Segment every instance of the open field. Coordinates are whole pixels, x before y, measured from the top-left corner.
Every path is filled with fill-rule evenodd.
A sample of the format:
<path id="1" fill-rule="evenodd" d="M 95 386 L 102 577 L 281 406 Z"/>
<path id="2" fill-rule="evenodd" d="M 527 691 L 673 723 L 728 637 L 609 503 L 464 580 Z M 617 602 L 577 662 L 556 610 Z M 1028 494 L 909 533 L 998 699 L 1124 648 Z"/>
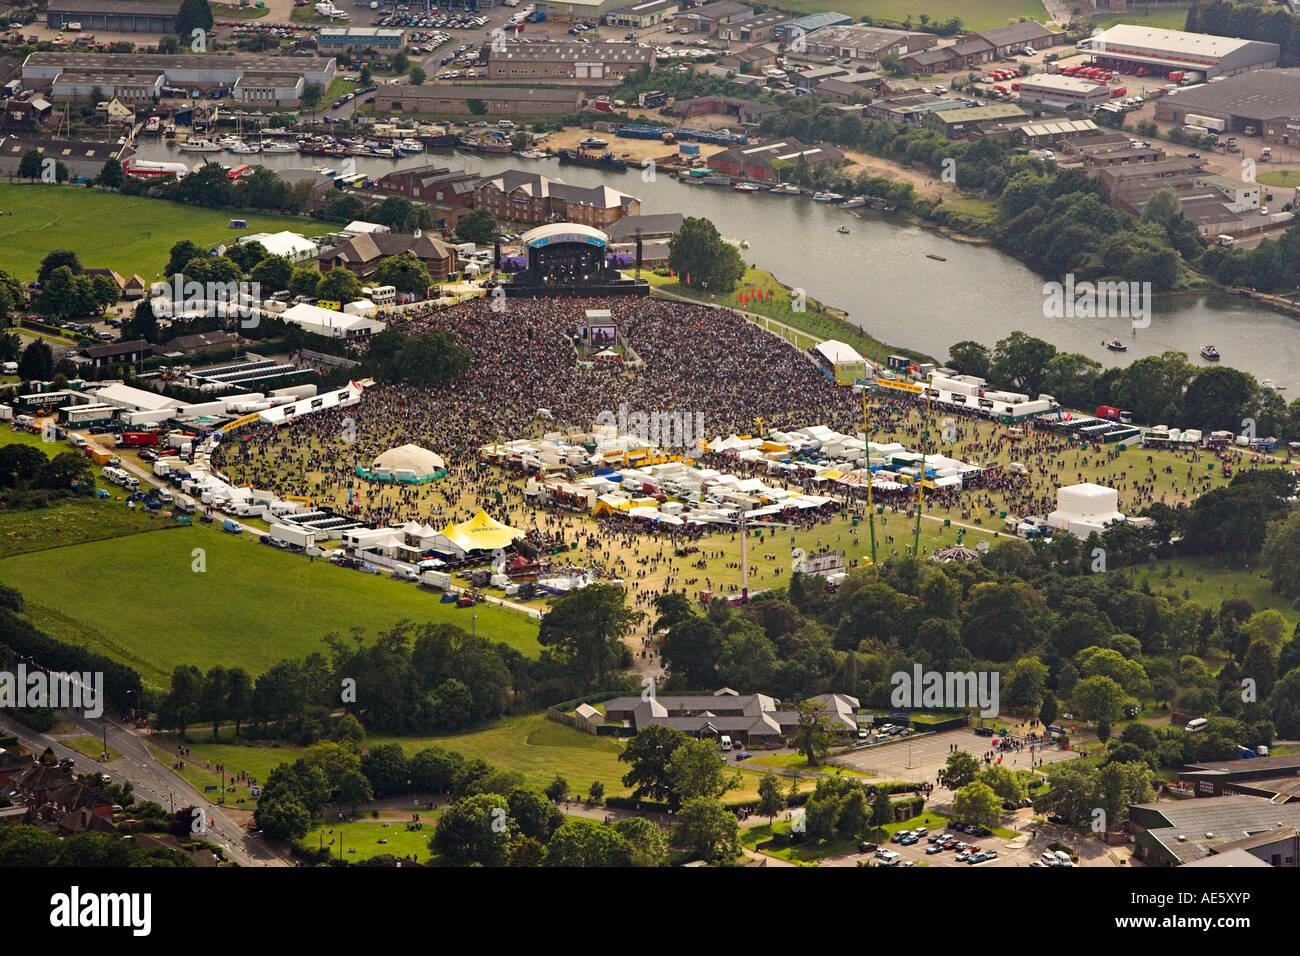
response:
<path id="1" fill-rule="evenodd" d="M 130 542 L 120 538 L 15 556 L 0 562 L 0 578 L 24 592 L 31 620 L 57 638 L 85 644 L 136 667 L 148 683 L 164 686 L 175 666 L 184 663 L 202 668 L 239 663 L 255 676 L 279 660 L 322 650 L 324 634 L 361 628 L 368 639 L 401 620 L 453 623 L 471 629 L 470 612 L 439 603 L 437 594 L 392 579 L 358 573 L 269 548 L 198 524 Z M 517 613 L 481 604 L 476 610 L 479 630 L 528 654 L 537 654 L 536 624 Z M 184 628 L 170 624 L 183 608 Z M 194 571 L 199 554 L 201 548 L 204 571 Z"/>
<path id="2" fill-rule="evenodd" d="M 433 856 L 427 845 L 435 830 L 433 823 L 439 813 L 420 810 L 421 821 L 424 825 L 421 830 L 407 831 L 405 819 L 380 819 L 364 820 L 348 823 L 323 823 L 308 833 L 301 842 L 308 848 L 332 848 L 335 857 L 355 863 L 388 853 L 396 857 L 413 857 L 416 862 L 428 863 Z"/>
<path id="3" fill-rule="evenodd" d="M 1225 600 L 1238 598 L 1248 600 L 1259 610 L 1272 609 L 1279 611 L 1287 620 L 1289 629 L 1294 628 L 1300 619 L 1300 612 L 1292 602 L 1272 590 L 1270 580 L 1262 574 L 1258 567 L 1250 569 L 1226 566 L 1209 558 L 1177 558 L 1159 562 L 1151 570 L 1139 569 L 1134 578 L 1138 587 L 1145 579 L 1154 594 L 1183 596 L 1186 591 L 1190 599 L 1208 608 L 1216 608 Z M 1169 575 L 1165 575 L 1165 568 L 1170 568 Z"/>
<path id="4" fill-rule="evenodd" d="M 123 196 L 83 187 L 1 183 L 0 192 L 0 268 L 24 280 L 33 278 L 44 255 L 55 249 L 70 249 L 78 254 L 84 267 L 109 267 L 126 277 L 138 272 L 147 282 L 159 277 L 166 264 L 170 247 L 183 238 L 204 245 L 231 240 L 237 233 L 228 227 L 232 216 L 248 221 L 247 233 L 292 229 L 312 236 L 329 231 L 329 225 L 301 218 L 261 215 L 239 211 L 207 209 L 140 197 Z"/>
<path id="5" fill-rule="evenodd" d="M 408 757 L 425 748 L 434 747 L 459 753 L 467 759 L 482 759 L 500 770 L 522 772 L 528 785 L 542 790 L 559 774 L 565 777 L 572 792 L 585 793 L 593 780 L 603 782 L 607 796 L 626 796 L 631 792 L 620 782 L 630 766 L 617 760 L 623 746 L 608 738 L 598 737 L 546 719 L 541 713 L 500 719 L 484 729 L 460 734 L 415 737 L 371 736 L 364 741 L 364 749 L 391 743 L 399 743 Z M 228 774 L 242 771 L 263 782 L 277 765 L 297 759 L 299 751 L 292 747 L 246 746 L 232 743 L 209 743 L 210 729 L 196 725 L 191 728 L 190 757 L 182 774 L 198 787 L 219 783 L 214 768 L 224 764 Z M 757 801 L 761 769 L 741 769 L 741 787 L 725 795 L 724 803 L 751 803 Z M 249 797 L 246 786 L 239 784 L 235 791 L 227 793 L 227 803 L 240 807 Z M 156 747 L 156 755 L 170 766 L 175 759 Z M 800 790 L 811 790 L 816 780 L 800 778 Z M 782 789 L 788 790 L 791 778 L 781 777 Z M 230 739 L 223 728 L 221 740 Z"/>
<path id="6" fill-rule="evenodd" d="M 0 559 L 26 553 L 42 552 L 107 539 L 120 538 L 150 531 L 160 531 L 173 527 L 168 519 L 124 507 L 121 503 L 98 499 L 72 499 L 46 508 L 29 511 L 0 513 Z M 149 547 L 161 539 L 160 535 L 149 539 Z M 6 578 L 8 584 L 15 584 L 14 580 Z"/>
<path id="7" fill-rule="evenodd" d="M 931 21 L 943 22 L 954 16 L 959 17 L 968 30 L 982 30 L 1009 24 L 1021 17 L 1028 17 L 1041 22 L 1046 21 L 1046 12 L 1040 0 L 849 0 L 834 4 L 826 0 L 794 0 L 781 5 L 779 9 L 796 12 L 800 15 L 832 10 L 851 16 L 856 20 L 868 16 L 902 22 L 910 16 L 914 26 L 919 24 L 919 16 L 926 13 Z"/>
<path id="8" fill-rule="evenodd" d="M 1173 7 L 1172 5 L 1139 3 L 1133 10 L 1127 12 L 1094 16 L 1092 20 L 1097 29 L 1106 29 L 1120 23 L 1183 31 L 1185 29 L 1187 17 L 1187 7 Z"/>

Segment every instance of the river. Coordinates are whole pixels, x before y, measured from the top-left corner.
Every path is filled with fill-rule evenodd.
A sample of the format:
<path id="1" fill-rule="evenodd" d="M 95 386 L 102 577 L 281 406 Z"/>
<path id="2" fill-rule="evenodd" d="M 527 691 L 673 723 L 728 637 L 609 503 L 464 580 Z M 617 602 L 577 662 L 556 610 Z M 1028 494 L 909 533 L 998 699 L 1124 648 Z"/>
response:
<path id="1" fill-rule="evenodd" d="M 1300 321 L 1235 296 L 1191 294 L 1157 298 L 1149 327 L 1134 332 L 1129 318 L 1051 318 L 1044 316 L 1044 278 L 993 246 L 960 241 L 868 210 L 844 210 L 800 197 L 740 193 L 717 187 L 682 185 L 664 174 L 647 183 L 638 169 L 617 173 L 498 155 L 439 151 L 398 160 L 356 158 L 356 172 L 378 176 L 395 169 L 431 164 L 463 167 L 488 174 L 511 168 L 529 168 L 576 185 L 609 185 L 640 198 L 642 214 L 678 211 L 711 219 L 724 237 L 751 244 L 742 253 L 746 261 L 773 272 L 783 282 L 848 313 L 850 320 L 879 340 L 945 359 L 952 343 L 970 338 L 990 346 L 1016 329 L 1050 342 L 1060 350 L 1082 353 L 1110 367 L 1168 350 L 1186 351 L 1195 364 L 1204 364 L 1197 353 L 1204 343 L 1215 344 L 1225 363 L 1290 388 L 1289 399 L 1300 386 Z M 255 158 L 259 164 L 278 170 L 330 165 L 337 170 L 343 161 L 283 154 Z M 138 154 L 144 160 L 199 162 L 198 158 L 159 141 L 144 141 Z M 1127 353 L 1111 353 L 1102 343 L 1117 337 L 1128 345 Z M 220 153 L 220 161 L 229 165 L 246 158 Z M 835 231 L 843 223 L 852 230 L 846 235 Z"/>

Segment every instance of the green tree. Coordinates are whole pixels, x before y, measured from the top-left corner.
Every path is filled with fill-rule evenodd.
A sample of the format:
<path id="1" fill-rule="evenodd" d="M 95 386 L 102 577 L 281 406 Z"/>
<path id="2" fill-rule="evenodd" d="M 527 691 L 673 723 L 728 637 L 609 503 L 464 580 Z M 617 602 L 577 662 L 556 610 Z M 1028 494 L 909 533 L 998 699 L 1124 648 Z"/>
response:
<path id="1" fill-rule="evenodd" d="M 189 37 L 194 29 L 211 30 L 215 21 L 208 0 L 183 0 L 176 21 L 176 33 L 183 37 Z"/>
<path id="2" fill-rule="evenodd" d="M 673 828 L 670 840 L 671 844 L 707 861 L 725 862 L 734 859 L 739 853 L 738 822 L 736 816 L 725 808 L 719 801 L 705 797 L 695 797 L 685 802 L 677 815 L 677 823 Z"/>
<path id="3" fill-rule="evenodd" d="M 644 615 L 627 607 L 625 591 L 617 586 L 605 584 L 594 584 L 570 592 L 553 603 L 550 612 L 543 617 L 538 637 L 539 643 L 550 650 L 560 660 L 567 662 L 576 678 L 588 687 L 603 686 L 626 652 L 621 640 Z"/>
<path id="4" fill-rule="evenodd" d="M 371 280 L 377 285 L 391 285 L 401 292 L 413 293 L 423 298 L 432 284 L 426 265 L 410 252 L 382 258 L 376 267 Z"/>
<path id="5" fill-rule="evenodd" d="M 804 699 L 796 704 L 798 719 L 791 742 L 797 753 L 805 757 L 809 766 L 817 766 L 820 759 L 826 755 L 835 737 L 834 727 L 823 703 Z"/>
<path id="6" fill-rule="evenodd" d="M 484 793 L 464 797 L 457 800 L 443 812 L 429 846 L 432 851 L 441 855 L 447 862 L 459 865 L 505 866 L 511 846 L 519 832 L 517 824 L 508 817 L 506 797 L 495 793 Z"/>
<path id="7" fill-rule="evenodd" d="M 98 178 L 99 185 L 108 189 L 119 189 L 125 184 L 125 175 L 120 161 L 111 156 L 105 163 Z"/>
<path id="8" fill-rule="evenodd" d="M 457 222 L 454 230 L 457 237 L 463 241 L 475 243 L 479 245 L 489 245 L 493 243 L 499 231 L 495 215 L 488 209 L 484 207 L 477 207 L 469 211 Z"/>
<path id="9" fill-rule="evenodd" d="M 666 766 L 673 802 L 679 805 L 694 797 L 720 798 L 727 792 L 740 787 L 739 770 L 728 774 L 725 762 L 713 741 L 704 739 L 688 739 L 675 749 Z"/>
<path id="10" fill-rule="evenodd" d="M 773 771 L 768 769 L 760 780 L 758 788 L 759 801 L 757 807 L 757 811 L 759 815 L 768 817 L 770 826 L 776 817 L 787 805 L 777 777 Z"/>
<path id="11" fill-rule="evenodd" d="M 636 800 L 645 799 L 661 802 L 669 800 L 672 794 L 672 781 L 668 769 L 673 753 L 691 739 L 686 734 L 676 729 L 656 724 L 652 724 L 631 737 L 618 756 L 617 760 L 630 764 L 630 769 L 622 778 L 623 785 L 632 790 L 632 798 Z"/>
<path id="12" fill-rule="evenodd" d="M 1000 819 L 1001 811 L 1001 801 L 997 793 L 985 783 L 975 781 L 961 788 L 955 793 L 952 803 L 953 816 L 959 821 L 978 824 L 987 827 L 995 826 Z"/>
<path id="13" fill-rule="evenodd" d="M 717 294 L 730 292 L 745 273 L 745 266 L 736 248 L 723 240 L 713 223 L 705 218 L 687 217 L 678 232 L 670 241 L 669 266 L 680 277 L 680 281 L 691 288 Z"/>
<path id="14" fill-rule="evenodd" d="M 320 278 L 316 292 L 317 296 L 326 300 L 338 302 L 341 308 L 344 304 L 356 301 L 362 297 L 362 285 L 357 276 L 348 269 L 339 267 L 331 269 Z"/>

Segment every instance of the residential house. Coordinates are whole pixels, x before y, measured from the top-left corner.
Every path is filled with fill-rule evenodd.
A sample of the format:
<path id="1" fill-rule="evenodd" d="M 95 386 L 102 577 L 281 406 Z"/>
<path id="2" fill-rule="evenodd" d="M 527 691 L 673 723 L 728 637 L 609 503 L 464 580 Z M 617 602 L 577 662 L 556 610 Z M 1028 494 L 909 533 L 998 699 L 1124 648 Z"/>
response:
<path id="1" fill-rule="evenodd" d="M 322 273 L 336 267 L 347 268 L 362 278 L 371 275 L 382 259 L 392 256 L 411 253 L 425 265 L 433 282 L 444 281 L 459 270 L 458 252 L 454 245 L 424 234 L 411 235 L 391 233 L 367 233 L 353 237 L 321 253 L 318 266 Z"/>

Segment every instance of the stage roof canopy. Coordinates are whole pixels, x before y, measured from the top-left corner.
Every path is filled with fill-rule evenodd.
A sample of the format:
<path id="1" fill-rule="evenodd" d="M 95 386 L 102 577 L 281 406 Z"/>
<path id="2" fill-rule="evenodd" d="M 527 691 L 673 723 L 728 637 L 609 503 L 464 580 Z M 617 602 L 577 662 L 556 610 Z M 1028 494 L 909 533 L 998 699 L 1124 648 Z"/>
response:
<path id="1" fill-rule="evenodd" d="M 540 248 L 551 245 L 565 243 L 583 243 L 600 247 L 608 246 L 609 238 L 607 234 L 590 226 L 576 223 L 554 223 L 537 227 L 523 234 L 520 238 L 521 243 L 530 248 Z"/>

